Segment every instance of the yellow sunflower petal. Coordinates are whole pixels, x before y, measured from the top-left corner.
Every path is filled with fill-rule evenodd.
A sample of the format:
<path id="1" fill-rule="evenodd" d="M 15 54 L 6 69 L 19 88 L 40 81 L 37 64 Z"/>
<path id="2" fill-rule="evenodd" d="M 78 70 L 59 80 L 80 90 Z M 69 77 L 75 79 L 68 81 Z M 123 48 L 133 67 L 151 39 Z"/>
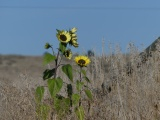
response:
<path id="1" fill-rule="evenodd" d="M 77 36 L 76 34 L 71 34 L 72 38 L 74 37 L 78 37 Z"/>
<path id="2" fill-rule="evenodd" d="M 71 33 L 75 33 L 77 31 L 77 27 L 76 29 L 75 27 L 71 29 Z"/>

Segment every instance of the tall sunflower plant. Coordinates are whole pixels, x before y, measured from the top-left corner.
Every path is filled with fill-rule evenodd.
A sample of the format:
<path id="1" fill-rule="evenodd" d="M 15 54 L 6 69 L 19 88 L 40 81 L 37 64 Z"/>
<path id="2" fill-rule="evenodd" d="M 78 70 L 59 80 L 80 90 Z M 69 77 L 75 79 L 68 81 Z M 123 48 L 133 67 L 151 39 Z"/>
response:
<path id="1" fill-rule="evenodd" d="M 85 111 L 82 102 L 84 95 L 82 96 L 84 92 L 89 101 L 92 101 L 92 94 L 87 84 L 91 82 L 90 81 L 86 75 L 86 72 L 84 68 L 85 67 L 91 62 L 89 58 L 86 56 L 81 55 L 74 58 L 74 61 L 77 65 L 79 69 L 78 70 L 74 70 L 75 71 L 79 73 L 79 78 L 74 78 L 77 80 L 74 80 L 73 72 L 73 68 L 70 64 L 62 64 L 61 62 L 64 57 L 65 57 L 70 60 L 72 60 L 72 53 L 71 49 L 68 49 L 68 46 L 72 46 L 76 48 L 80 45 L 78 44 L 77 39 L 77 30 L 75 27 L 69 30 L 57 30 L 56 36 L 59 42 L 59 47 L 57 50 L 57 54 L 55 54 L 53 47 L 48 43 L 45 44 L 45 49 L 51 49 L 53 53 L 46 53 L 44 56 L 44 62 L 43 60 L 44 65 L 46 65 L 52 62 L 54 62 L 55 63 L 54 68 L 50 69 L 46 69 L 43 73 L 43 80 L 47 82 L 47 86 L 38 86 L 35 93 L 36 109 L 37 117 L 40 119 L 46 120 L 49 116 L 52 120 L 52 116 L 56 115 L 61 119 L 64 117 L 68 116 L 70 114 L 75 113 L 75 114 L 79 120 L 84 120 L 85 116 Z M 50 98 L 52 102 L 53 105 L 46 105 L 48 104 L 44 102 L 44 93 L 47 87 L 47 90 L 48 88 L 51 97 Z M 65 74 L 68 78 L 70 82 L 68 83 L 62 79 L 60 75 L 59 76 L 56 70 L 61 69 Z M 63 87 L 65 88 L 66 96 L 61 96 L 60 92 Z M 73 88 L 77 89 L 73 91 Z"/>

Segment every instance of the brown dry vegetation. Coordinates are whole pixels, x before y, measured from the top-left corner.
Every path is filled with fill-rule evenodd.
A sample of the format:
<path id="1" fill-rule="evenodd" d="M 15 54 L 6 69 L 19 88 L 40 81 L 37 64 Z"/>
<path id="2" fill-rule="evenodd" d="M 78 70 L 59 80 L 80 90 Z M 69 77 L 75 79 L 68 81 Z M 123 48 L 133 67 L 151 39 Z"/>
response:
<path id="1" fill-rule="evenodd" d="M 88 71 L 88 76 L 92 82 L 90 87 L 94 96 L 94 101 L 91 101 L 90 108 L 84 99 L 83 104 L 85 106 L 86 120 L 160 120 L 160 57 L 160 52 L 154 52 L 152 57 L 148 58 L 146 62 L 140 65 L 142 67 L 136 67 L 141 61 L 139 57 L 139 53 L 133 45 L 130 49 L 130 53 L 126 55 L 122 54 L 118 48 L 115 50 L 114 55 L 106 55 L 91 57 L 92 63 L 86 68 Z M 42 79 L 42 74 L 46 67 L 42 66 L 42 57 L 8 56 L 0 56 L 0 120 L 36 120 L 35 106 L 34 97 L 34 90 L 36 86 L 40 85 L 44 85 L 45 83 Z M 75 115 L 71 115 L 66 118 L 67 120 L 75 120 Z M 129 62 L 132 67 L 132 72 L 127 72 L 128 68 L 127 65 Z M 67 80 L 65 75 L 60 72 L 59 73 L 66 82 Z M 51 104 L 47 101 L 48 97 L 46 92 L 46 103 Z M 75 73 L 75 79 L 79 75 Z M 56 119 L 56 115 L 54 115 L 53 119 Z M 63 94 L 63 91 L 60 92 Z M 71 64 L 74 65 L 74 63 Z"/>

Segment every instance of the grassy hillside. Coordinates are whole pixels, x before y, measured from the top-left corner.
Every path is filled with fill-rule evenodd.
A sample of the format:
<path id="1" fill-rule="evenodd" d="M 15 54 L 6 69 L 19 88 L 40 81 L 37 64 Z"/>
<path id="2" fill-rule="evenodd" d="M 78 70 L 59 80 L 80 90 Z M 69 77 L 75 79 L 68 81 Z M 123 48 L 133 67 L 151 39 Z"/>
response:
<path id="1" fill-rule="evenodd" d="M 86 120 L 160 120 L 160 56 L 160 52 L 155 52 L 143 63 L 136 48 L 134 46 L 130 46 L 128 55 L 122 54 L 118 48 L 115 49 L 114 54 L 104 54 L 100 56 L 94 56 L 90 57 L 92 63 L 86 68 L 88 72 L 88 76 L 92 83 L 90 87 L 94 96 L 94 100 L 89 104 L 84 100 L 81 104 L 85 105 Z M 45 68 L 53 66 L 51 63 L 49 66 L 42 66 L 42 57 L 16 56 L 2 56 L 1 54 L 0 59 L 0 119 L 3 120 L 36 120 L 34 96 L 35 87 L 38 85 L 45 85 L 46 83 L 42 79 L 42 74 Z M 72 114 L 63 119 L 71 120 L 75 120 L 75 116 Z M 52 104 L 48 97 L 47 91 L 45 94 L 46 98 L 45 101 L 47 104 Z M 68 80 L 63 73 L 59 72 L 58 75 L 61 75 L 64 80 L 68 83 Z M 78 74 L 74 74 L 78 79 Z M 72 66 L 76 65 L 73 61 Z M 68 61 L 63 61 L 64 64 Z M 56 114 L 53 118 L 56 119 Z M 63 94 L 63 91 L 60 92 Z"/>

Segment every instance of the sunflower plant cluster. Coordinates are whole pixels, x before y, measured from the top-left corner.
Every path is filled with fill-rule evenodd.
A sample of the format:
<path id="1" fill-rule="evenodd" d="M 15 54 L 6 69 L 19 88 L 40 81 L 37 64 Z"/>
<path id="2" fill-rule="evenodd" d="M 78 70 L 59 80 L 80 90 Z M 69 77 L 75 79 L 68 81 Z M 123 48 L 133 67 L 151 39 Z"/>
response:
<path id="1" fill-rule="evenodd" d="M 91 82 L 90 81 L 86 75 L 86 71 L 84 68 L 91 62 L 89 58 L 86 56 L 81 55 L 74 58 L 74 62 L 78 65 L 78 69 L 74 70 L 74 72 L 78 72 L 79 76 L 79 78 L 74 78 L 73 67 L 69 64 L 63 64 L 61 63 L 63 58 L 65 57 L 73 61 L 72 56 L 72 51 L 68 47 L 69 45 L 69 47 L 73 46 L 73 47 L 77 48 L 79 45 L 77 41 L 77 33 L 76 35 L 77 29 L 73 28 L 69 30 L 57 30 L 56 36 L 59 42 L 59 48 L 58 46 L 57 51 L 56 55 L 55 52 L 52 46 L 48 43 L 45 44 L 45 49 L 51 49 L 53 53 L 46 53 L 44 56 L 44 65 L 46 65 L 52 62 L 56 63 L 55 64 L 54 67 L 50 69 L 46 69 L 43 73 L 43 80 L 47 82 L 47 86 L 38 86 L 35 93 L 36 109 L 37 117 L 40 119 L 44 120 L 48 119 L 49 116 L 52 120 L 53 119 L 53 115 L 57 115 L 59 119 L 63 119 L 62 118 L 74 113 L 77 117 L 80 120 L 84 120 L 85 116 L 85 111 L 82 102 L 83 98 L 85 97 L 84 94 L 88 97 L 88 103 L 92 101 L 92 94 L 87 84 Z M 48 89 L 51 97 L 50 98 L 52 105 L 49 105 L 44 102 L 44 93 L 46 89 Z M 69 83 L 68 83 L 61 78 L 61 75 L 58 75 L 57 70 L 60 69 L 64 72 L 67 77 L 69 81 Z M 63 96 L 59 93 L 64 86 L 64 88 L 67 96 Z M 73 88 L 77 89 L 73 91 Z"/>

